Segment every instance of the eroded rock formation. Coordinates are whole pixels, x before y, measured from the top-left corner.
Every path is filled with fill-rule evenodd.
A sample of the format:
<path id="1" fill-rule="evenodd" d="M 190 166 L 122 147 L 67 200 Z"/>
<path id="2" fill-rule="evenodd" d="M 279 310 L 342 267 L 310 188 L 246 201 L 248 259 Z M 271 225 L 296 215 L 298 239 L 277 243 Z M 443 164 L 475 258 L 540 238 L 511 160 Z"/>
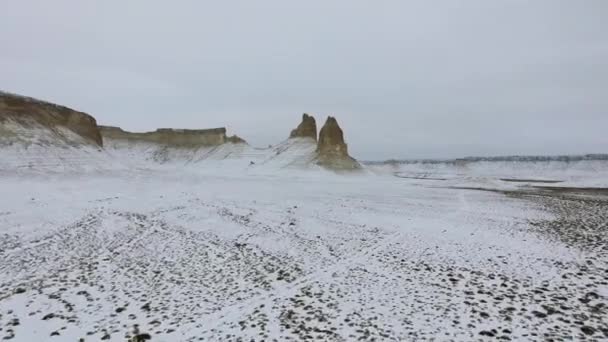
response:
<path id="1" fill-rule="evenodd" d="M 12 151 L 31 150 L 28 146 L 54 146 L 64 148 L 86 146 L 99 148 L 103 146 L 106 151 L 129 149 L 143 155 L 142 159 L 164 162 L 175 158 L 175 160 L 187 159 L 195 154 L 190 154 L 185 149 L 197 152 L 200 147 L 212 147 L 224 144 L 246 144 L 245 140 L 235 135 L 226 136 L 226 128 L 200 129 L 172 129 L 164 128 L 149 132 L 135 133 L 125 131 L 118 127 L 106 126 L 98 126 L 96 121 L 91 115 L 62 106 L 26 97 L 0 92 L 0 146 L 25 146 L 25 149 L 11 149 Z M 289 166 L 299 165 L 303 167 L 315 164 L 334 170 L 349 170 L 362 168 L 360 164 L 349 155 L 343 132 L 334 117 L 328 118 L 318 135 L 316 121 L 311 115 L 303 114 L 301 123 L 290 133 L 290 138 L 302 138 L 303 140 L 290 139 L 276 148 L 265 151 L 261 149 L 252 152 L 253 157 L 265 153 L 273 153 L 264 160 L 270 160 L 283 153 L 280 159 L 284 161 L 290 159 Z M 235 146 L 236 148 L 209 149 L 222 154 L 222 158 L 232 157 L 239 158 L 244 146 Z M 27 165 L 44 160 L 44 148 L 35 150 L 40 154 Z M 155 144 L 157 148 L 151 148 L 147 144 Z M 203 155 L 197 155 L 199 162 Z M 58 165 L 64 162 L 60 157 Z"/>
<path id="2" fill-rule="evenodd" d="M 344 156 L 348 155 L 347 146 L 344 140 L 343 131 L 339 126 L 336 119 L 333 117 L 329 116 L 326 121 L 320 132 L 318 144 L 317 151 L 322 154 L 328 154 L 339 156 Z"/>
<path id="3" fill-rule="evenodd" d="M 103 139 L 114 140 L 123 140 L 131 142 L 142 142 L 153 143 L 169 147 L 192 148 L 204 146 L 211 146 L 220 145 L 226 143 L 246 143 L 244 140 L 237 136 L 226 137 L 226 128 L 219 128 L 195 130 L 189 129 L 170 129 L 164 128 L 151 132 L 135 133 L 125 131 L 118 127 L 106 126 L 99 126 Z"/>
<path id="4" fill-rule="evenodd" d="M 319 165 L 334 169 L 344 170 L 353 169 L 359 169 L 361 166 L 357 161 L 348 155 L 348 150 L 347 145 L 344 140 L 343 132 L 335 118 L 330 116 L 327 119 L 324 125 L 319 132 L 319 138 L 317 146 L 317 154 L 318 152 L 317 162 Z"/>
<path id="5" fill-rule="evenodd" d="M 226 142 L 227 142 L 235 144 L 247 144 L 247 142 L 243 139 L 240 137 L 236 135 L 233 135 L 226 138 Z"/>
<path id="6" fill-rule="evenodd" d="M 41 144 L 53 144 L 51 140 L 42 140 L 27 136 L 27 130 L 44 130 L 49 134 L 44 138 L 54 138 L 58 142 L 70 144 L 89 144 L 102 147 L 102 139 L 95 119 L 91 115 L 62 106 L 23 96 L 0 92 L 0 138 L 17 142 L 21 140 L 34 141 Z M 65 131 L 71 131 L 82 139 L 70 135 Z M 20 130 L 13 129 L 15 125 L 24 129 Z M 9 124 L 13 125 L 8 129 Z"/>
<path id="7" fill-rule="evenodd" d="M 302 121 L 297 127 L 297 128 L 291 131 L 290 138 L 295 138 L 300 137 L 304 138 L 308 137 L 313 139 L 317 142 L 317 129 L 316 122 L 313 116 L 307 115 L 309 114 L 304 113 L 302 117 Z"/>

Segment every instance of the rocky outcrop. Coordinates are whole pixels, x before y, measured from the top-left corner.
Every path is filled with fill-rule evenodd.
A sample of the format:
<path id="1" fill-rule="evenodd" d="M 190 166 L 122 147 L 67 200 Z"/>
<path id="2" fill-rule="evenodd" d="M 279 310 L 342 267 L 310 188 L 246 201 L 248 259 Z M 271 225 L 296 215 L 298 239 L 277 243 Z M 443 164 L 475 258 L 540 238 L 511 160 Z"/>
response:
<path id="1" fill-rule="evenodd" d="M 91 115 L 62 106 L 23 96 L 0 92 L 0 139 L 4 141 L 24 142 L 45 145 L 45 144 L 64 143 L 72 145 L 80 145 L 84 144 L 98 146 L 102 146 L 102 139 L 95 119 Z M 27 136 L 33 132 L 44 132 L 42 139 L 32 136 Z M 75 135 L 68 134 L 73 132 Z"/>
<path id="2" fill-rule="evenodd" d="M 333 117 L 329 116 L 326 121 L 320 132 L 317 150 L 320 154 L 334 155 L 339 156 L 348 156 L 347 146 L 344 140 L 343 131 L 339 126 L 336 119 Z"/>
<path id="3" fill-rule="evenodd" d="M 361 168 L 360 164 L 354 159 L 348 155 L 348 150 L 347 145 L 344 140 L 343 132 L 335 118 L 330 116 L 321 129 L 319 133 L 319 138 L 317 146 L 317 164 L 333 169 L 342 170 L 349 170 Z"/>
<path id="4" fill-rule="evenodd" d="M 194 148 L 206 146 L 214 146 L 226 143 L 246 143 L 244 140 L 237 136 L 226 137 L 226 128 L 200 129 L 201 130 L 184 129 L 174 129 L 162 128 L 152 132 L 136 133 L 125 131 L 118 127 L 106 126 L 100 126 L 100 130 L 104 140 L 121 140 L 135 143 L 140 142 L 153 143 L 169 147 L 188 148 Z"/>
<path id="5" fill-rule="evenodd" d="M 302 117 L 302 121 L 297 127 L 297 128 L 291 131 L 290 138 L 299 138 L 297 137 L 306 138 L 311 138 L 317 141 L 317 129 L 316 122 L 313 116 L 307 115 L 309 114 L 304 113 Z"/>
<path id="6" fill-rule="evenodd" d="M 236 135 L 233 135 L 226 138 L 226 142 L 236 144 L 247 144 L 247 142 L 243 139 L 240 137 Z"/>

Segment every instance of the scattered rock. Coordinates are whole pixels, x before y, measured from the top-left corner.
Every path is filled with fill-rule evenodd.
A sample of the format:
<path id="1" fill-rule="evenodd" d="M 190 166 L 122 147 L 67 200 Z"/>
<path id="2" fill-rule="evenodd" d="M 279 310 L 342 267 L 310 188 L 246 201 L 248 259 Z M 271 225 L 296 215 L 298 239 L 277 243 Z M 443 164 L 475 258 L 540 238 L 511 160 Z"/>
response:
<path id="1" fill-rule="evenodd" d="M 55 314 L 53 313 L 51 313 L 46 315 L 41 319 L 44 320 L 49 320 L 55 317 Z"/>

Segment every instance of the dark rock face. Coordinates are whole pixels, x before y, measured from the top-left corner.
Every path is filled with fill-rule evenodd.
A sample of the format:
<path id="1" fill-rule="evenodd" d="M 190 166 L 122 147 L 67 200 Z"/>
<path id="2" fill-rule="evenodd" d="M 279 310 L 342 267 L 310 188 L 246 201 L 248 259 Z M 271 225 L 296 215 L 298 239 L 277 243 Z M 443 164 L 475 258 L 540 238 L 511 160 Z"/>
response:
<path id="1" fill-rule="evenodd" d="M 309 114 L 304 113 L 302 117 L 302 121 L 296 129 L 292 130 L 291 135 L 290 133 L 290 138 L 303 137 L 308 137 L 312 138 L 317 142 L 317 129 L 316 122 L 313 116 L 307 115 Z"/>
<path id="2" fill-rule="evenodd" d="M 318 159 L 317 164 L 330 168 L 342 170 L 355 169 L 361 168 L 360 164 L 354 159 L 348 155 L 348 150 L 347 145 L 344 140 L 344 135 L 335 118 L 330 116 L 322 128 L 319 134 L 319 138 L 317 146 Z"/>
<path id="3" fill-rule="evenodd" d="M 89 141 L 94 145 L 102 146 L 102 138 L 98 128 L 96 120 L 91 115 L 62 106 L 27 97 L 1 92 L 0 93 L 0 124 L 11 121 L 26 128 L 35 126 L 40 127 L 56 132 L 58 137 L 65 139 L 57 129 L 64 128 L 69 130 Z"/>

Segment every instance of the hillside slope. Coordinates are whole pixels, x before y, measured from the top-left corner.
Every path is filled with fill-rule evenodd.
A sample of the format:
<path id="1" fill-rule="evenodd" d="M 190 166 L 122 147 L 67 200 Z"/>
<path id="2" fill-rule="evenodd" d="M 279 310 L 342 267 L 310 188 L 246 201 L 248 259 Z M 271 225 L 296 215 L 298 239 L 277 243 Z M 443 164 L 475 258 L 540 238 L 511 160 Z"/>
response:
<path id="1" fill-rule="evenodd" d="M 96 170 L 110 167 L 114 168 L 119 167 L 119 163 L 110 159 L 108 155 L 101 149 L 103 144 L 95 118 L 85 113 L 62 106 L 22 96 L 0 92 L 0 171 L 27 170 L 43 172 L 54 171 L 73 171 Z"/>
<path id="2" fill-rule="evenodd" d="M 86 145 L 98 147 L 102 147 L 102 139 L 95 118 L 85 113 L 62 106 L 22 96 L 0 92 L 0 140 L 0 145 L 21 144 L 27 146 L 31 145 L 80 146 Z"/>

